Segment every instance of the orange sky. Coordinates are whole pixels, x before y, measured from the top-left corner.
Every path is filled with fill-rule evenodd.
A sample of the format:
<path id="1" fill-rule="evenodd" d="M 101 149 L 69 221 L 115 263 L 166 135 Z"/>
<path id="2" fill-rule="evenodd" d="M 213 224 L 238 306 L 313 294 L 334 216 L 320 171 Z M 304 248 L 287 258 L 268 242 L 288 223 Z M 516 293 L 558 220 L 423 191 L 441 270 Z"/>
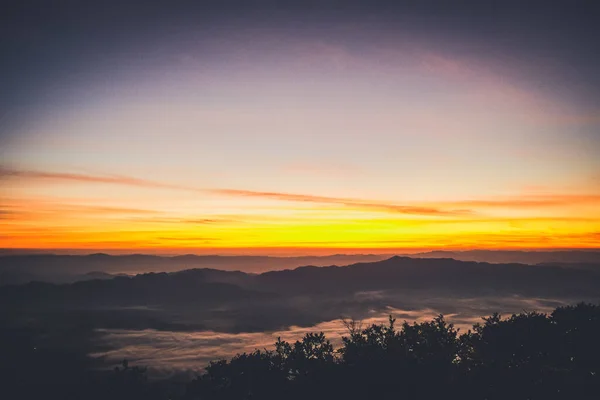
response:
<path id="1" fill-rule="evenodd" d="M 189 253 L 335 253 L 487 248 L 596 248 L 600 246 L 600 116 L 597 101 L 582 91 L 561 55 L 539 55 L 516 48 L 510 51 L 471 39 L 381 29 L 379 24 L 351 25 L 297 32 L 278 25 L 275 36 L 262 28 L 248 31 L 214 28 L 209 35 L 192 27 L 184 41 L 166 37 L 137 44 L 135 52 L 115 49 L 110 62 L 71 65 L 78 73 L 53 81 L 40 66 L 40 81 L 49 82 L 35 97 L 37 107 L 15 104 L 10 123 L 0 126 L 0 248 Z"/>
<path id="2" fill-rule="evenodd" d="M 549 194 L 536 189 L 512 196 L 507 195 L 463 200 L 390 202 L 379 200 L 223 189 L 192 188 L 123 176 L 117 178 L 92 175 L 24 172 L 4 169 L 3 186 L 14 188 L 14 194 L 32 187 L 60 193 L 75 189 L 82 193 L 98 189 L 97 197 L 67 197 L 55 195 L 23 197 L 3 196 L 0 247 L 29 249 L 82 249 L 92 251 L 173 253 L 274 254 L 304 254 L 406 252 L 434 249 L 468 249 L 595 248 L 600 244 L 600 194 Z M 131 192 L 131 198 L 120 198 L 121 191 Z"/>

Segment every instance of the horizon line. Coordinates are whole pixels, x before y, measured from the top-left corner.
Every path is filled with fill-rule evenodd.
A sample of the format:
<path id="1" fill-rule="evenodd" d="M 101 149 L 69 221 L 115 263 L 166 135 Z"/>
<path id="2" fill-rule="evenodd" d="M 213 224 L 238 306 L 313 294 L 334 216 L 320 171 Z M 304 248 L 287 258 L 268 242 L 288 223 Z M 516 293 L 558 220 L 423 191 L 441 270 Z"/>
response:
<path id="1" fill-rule="evenodd" d="M 310 249 L 288 248 L 242 248 L 220 249 L 229 251 L 210 252 L 202 251 L 188 251 L 192 249 L 93 249 L 77 248 L 69 249 L 21 248 L 0 248 L 0 257 L 4 256 L 53 255 L 88 256 L 92 255 L 123 256 L 141 255 L 165 257 L 192 256 L 249 257 L 268 257 L 285 258 L 308 257 L 357 256 L 375 256 L 414 255 L 441 252 L 455 253 L 488 252 L 552 253 L 557 252 L 600 252 L 600 247 L 580 247 L 572 248 L 568 247 L 546 248 L 525 248 L 508 247 L 504 248 L 440 248 L 414 249 L 408 248 L 393 249 L 355 248 L 332 249 L 320 248 Z"/>

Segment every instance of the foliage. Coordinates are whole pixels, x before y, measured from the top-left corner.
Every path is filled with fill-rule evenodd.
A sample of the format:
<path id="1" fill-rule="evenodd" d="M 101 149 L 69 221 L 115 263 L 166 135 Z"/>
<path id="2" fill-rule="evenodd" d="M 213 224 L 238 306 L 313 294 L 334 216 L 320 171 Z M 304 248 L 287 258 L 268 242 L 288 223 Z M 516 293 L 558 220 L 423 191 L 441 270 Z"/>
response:
<path id="1" fill-rule="evenodd" d="M 406 398 L 415 399 L 460 398 L 469 400 L 522 399 L 597 399 L 600 387 L 600 306 L 582 303 L 575 306 L 557 308 L 549 315 L 532 312 L 525 312 L 505 318 L 495 314 L 474 325 L 472 330 L 462 335 L 440 315 L 429 322 L 411 323 L 404 322 L 399 329 L 391 316 L 388 324 L 363 327 L 348 322 L 348 333 L 337 351 L 323 333 L 311 333 L 293 343 L 278 339 L 273 350 L 261 350 L 237 355 L 231 359 L 211 362 L 203 373 L 179 391 L 166 390 L 165 383 L 148 381 L 144 368 L 129 365 L 126 361 L 112 372 L 93 373 L 86 361 L 77 356 L 61 357 L 56 353 L 40 349 L 21 331 L 12 336 L 5 330 L 0 367 L 3 379 L 2 391 L 17 399 L 39 398 L 50 399 L 172 399 L 199 400 L 270 399 L 325 399 Z"/>
<path id="2" fill-rule="evenodd" d="M 593 399 L 600 391 L 600 307 L 582 303 L 575 306 L 558 308 L 550 315 L 533 312 L 523 312 L 504 319 L 498 313 L 486 318 L 463 336 L 440 315 L 431 321 L 411 324 L 404 322 L 399 330 L 391 316 L 387 325 L 371 325 L 363 330 L 348 322 L 348 336 L 343 338 L 341 348 L 334 352 L 332 346 L 323 334 L 309 334 L 293 344 L 278 340 L 275 350 L 238 355 L 228 362 L 224 360 L 210 364 L 205 373 L 189 384 L 186 395 L 188 399 L 270 399 L 391 398 L 431 399 L 442 397 L 472 399 Z"/>

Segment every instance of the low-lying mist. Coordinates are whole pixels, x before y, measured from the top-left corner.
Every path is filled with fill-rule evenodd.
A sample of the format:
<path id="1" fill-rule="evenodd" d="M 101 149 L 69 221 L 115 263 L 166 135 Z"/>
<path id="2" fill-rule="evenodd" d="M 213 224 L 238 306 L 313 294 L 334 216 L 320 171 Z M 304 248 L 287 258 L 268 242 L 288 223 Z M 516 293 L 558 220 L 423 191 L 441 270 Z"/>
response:
<path id="1" fill-rule="evenodd" d="M 344 320 L 356 320 L 365 325 L 383 322 L 391 315 L 401 321 L 423 321 L 442 314 L 464 332 L 484 317 L 496 312 L 507 314 L 529 311 L 547 312 L 559 306 L 583 301 L 597 303 L 600 299 L 600 270 L 596 264 L 574 265 L 549 264 L 539 265 L 478 263 L 445 259 L 394 257 L 382 261 L 357 263 L 343 267 L 302 267 L 291 270 L 271 271 L 259 274 L 203 268 L 171 272 L 144 273 L 133 276 L 113 276 L 62 284 L 38 282 L 0 287 L 0 324 L 10 337 L 23 337 L 25 331 L 34 348 L 68 349 L 78 354 L 88 354 L 99 368 L 111 367 L 125 358 L 136 364 L 149 366 L 151 377 L 189 376 L 201 370 L 212 360 L 231 357 L 239 352 L 271 347 L 278 337 L 292 342 L 307 332 L 324 331 L 336 344 L 346 332 Z"/>
<path id="2" fill-rule="evenodd" d="M 488 316 L 494 312 L 501 312 L 506 315 L 523 311 L 549 312 L 559 306 L 575 303 L 576 300 L 527 298 L 519 296 L 478 298 L 447 298 L 435 297 L 406 299 L 380 292 L 368 293 L 358 293 L 346 303 L 353 304 L 336 318 L 319 322 L 313 325 L 292 325 L 283 329 L 248 332 L 228 332 L 209 330 L 107 329 L 98 329 L 96 343 L 105 350 L 92 353 L 91 357 L 100 357 L 107 365 L 115 365 L 126 359 L 137 365 L 147 365 L 150 378 L 193 377 L 202 371 L 209 362 L 220 359 L 227 359 L 236 354 L 261 349 L 271 349 L 278 338 L 291 342 L 301 338 L 308 332 L 324 332 L 336 348 L 341 342 L 341 338 L 348 335 L 347 321 L 353 320 L 363 327 L 373 324 L 386 323 L 390 315 L 399 321 L 418 322 L 430 320 L 440 314 L 444 314 L 447 320 L 460 329 L 460 333 L 467 332 L 475 323 L 482 322 L 482 317 Z M 386 306 L 375 306 L 373 299 L 379 304 L 390 303 Z M 330 313 L 325 311 L 322 318 L 328 318 Z M 402 305 L 410 308 L 395 308 Z M 293 315 L 289 315 L 289 320 L 293 320 Z"/>

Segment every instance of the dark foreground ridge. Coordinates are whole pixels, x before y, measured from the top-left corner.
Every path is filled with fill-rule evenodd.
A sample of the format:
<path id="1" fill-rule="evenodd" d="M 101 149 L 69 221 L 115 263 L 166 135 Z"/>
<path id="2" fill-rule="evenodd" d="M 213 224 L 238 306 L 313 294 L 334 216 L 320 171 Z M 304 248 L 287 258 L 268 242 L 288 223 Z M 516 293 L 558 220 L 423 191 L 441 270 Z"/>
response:
<path id="1" fill-rule="evenodd" d="M 96 371 L 88 358 L 75 353 L 55 353 L 28 341 L 26 333 L 3 330 L 1 366 L 0 370 L 2 397 L 14 399 L 182 399 L 361 399 L 384 398 L 435 399 L 598 399 L 600 385 L 600 306 L 581 303 L 576 306 L 560 307 L 548 315 L 534 312 L 524 312 L 505 319 L 496 314 L 473 326 L 473 330 L 461 335 L 442 315 L 428 322 L 410 324 L 405 322 L 399 328 L 391 317 L 388 325 L 373 325 L 362 329 L 358 323 L 347 322 L 348 332 L 340 348 L 335 349 L 323 333 L 311 333 L 292 344 L 279 340 L 273 349 L 240 354 L 228 361 L 222 360 L 209 363 L 203 374 L 190 382 L 148 381 L 144 368 L 130 366 L 124 361 L 123 366 L 112 371 Z"/>

